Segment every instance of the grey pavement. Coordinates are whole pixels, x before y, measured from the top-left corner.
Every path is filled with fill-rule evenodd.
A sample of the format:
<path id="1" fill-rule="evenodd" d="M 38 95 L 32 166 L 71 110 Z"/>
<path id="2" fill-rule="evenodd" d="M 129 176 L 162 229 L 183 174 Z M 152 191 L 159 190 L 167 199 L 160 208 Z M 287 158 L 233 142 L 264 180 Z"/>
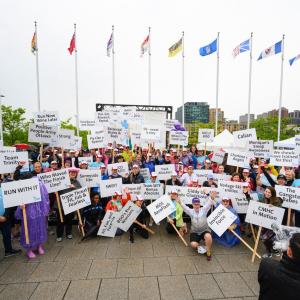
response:
<path id="1" fill-rule="evenodd" d="M 146 241 L 135 235 L 135 243 L 131 244 L 128 238 L 128 233 L 114 239 L 101 237 L 97 237 L 81 242 L 77 228 L 73 227 L 74 239 L 56 243 L 54 235 L 49 235 L 49 240 L 45 246 L 46 254 L 29 261 L 24 254 L 9 258 L 3 258 L 3 249 L 0 249 L 0 299 L 31 299 L 58 299 L 119 299 L 164 299 L 168 300 L 199 299 L 257 299 L 259 291 L 257 280 L 258 260 L 251 264 L 251 254 L 245 246 L 241 245 L 228 249 L 216 244 L 213 245 L 213 258 L 211 262 L 207 262 L 205 255 L 199 255 L 189 247 L 185 247 L 176 235 L 171 236 L 166 233 L 163 225 L 152 227 L 156 233 Z M 19 247 L 18 242 L 14 240 L 14 246 Z M 253 246 L 253 240 L 248 242 Z"/>

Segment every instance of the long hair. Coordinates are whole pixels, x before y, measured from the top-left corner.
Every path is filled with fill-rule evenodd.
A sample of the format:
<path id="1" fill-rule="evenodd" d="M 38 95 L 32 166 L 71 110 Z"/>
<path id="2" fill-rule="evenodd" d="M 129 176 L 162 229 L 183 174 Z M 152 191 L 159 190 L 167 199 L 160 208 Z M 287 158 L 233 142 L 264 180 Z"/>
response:
<path id="1" fill-rule="evenodd" d="M 276 190 L 272 187 L 271 186 L 264 189 L 266 190 L 268 189 L 271 193 L 271 198 L 267 199 L 268 198 L 264 197 L 265 201 L 265 203 L 270 204 L 276 206 L 281 206 L 282 200 L 276 196 Z"/>

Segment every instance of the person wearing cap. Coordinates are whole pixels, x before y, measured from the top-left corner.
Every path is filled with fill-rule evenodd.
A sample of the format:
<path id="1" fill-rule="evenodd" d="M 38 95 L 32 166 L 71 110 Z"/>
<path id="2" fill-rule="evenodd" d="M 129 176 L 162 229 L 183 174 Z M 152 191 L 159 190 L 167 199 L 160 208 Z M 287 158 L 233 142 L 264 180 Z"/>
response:
<path id="1" fill-rule="evenodd" d="M 123 157 L 126 162 L 129 162 L 132 156 L 132 153 L 128 145 L 127 147 L 126 145 L 125 149 L 123 146 L 123 149 L 121 148 L 122 146 L 119 148 L 123 151 L 121 151 L 122 158 Z"/>
<path id="2" fill-rule="evenodd" d="M 160 182 L 157 178 L 157 173 L 155 172 L 151 172 L 150 177 L 150 178 L 145 181 L 145 184 L 159 184 Z"/>
<path id="3" fill-rule="evenodd" d="M 212 173 L 207 175 L 207 179 L 205 182 L 204 180 L 203 187 L 208 187 L 217 188 L 218 186 L 216 182 L 214 180 L 214 176 Z"/>
<path id="4" fill-rule="evenodd" d="M 103 157 L 102 154 L 99 153 L 97 154 L 96 155 L 95 161 L 94 161 L 90 163 L 89 164 L 89 169 L 99 169 L 102 162 Z"/>
<path id="5" fill-rule="evenodd" d="M 129 169 L 132 169 L 133 165 L 138 165 L 140 169 L 141 167 L 142 169 L 143 164 L 141 159 L 141 155 L 140 154 L 136 154 L 135 158 L 132 160 L 133 161 L 129 163 Z"/>
<path id="6" fill-rule="evenodd" d="M 147 154 L 147 158 L 143 163 L 143 168 L 148 168 L 150 173 L 155 171 L 155 162 L 154 158 L 150 152 Z"/>
<path id="7" fill-rule="evenodd" d="M 161 149 L 156 149 L 155 152 L 155 157 L 154 161 L 155 165 L 161 165 L 165 163 L 165 160 L 160 150 Z"/>
<path id="8" fill-rule="evenodd" d="M 211 231 L 207 223 L 207 215 L 214 203 L 213 199 L 215 199 L 215 193 L 212 191 L 208 200 L 203 207 L 201 206 L 199 198 L 192 198 L 192 204 L 193 208 L 190 208 L 185 204 L 177 197 L 176 199 L 183 209 L 183 210 L 191 219 L 190 242 L 191 247 L 197 250 L 200 244 L 200 241 L 203 240 L 207 249 L 206 255 L 209 262 L 212 258 L 211 252 L 212 242 L 212 238 Z"/>
<path id="9" fill-rule="evenodd" d="M 123 183 L 126 184 L 137 184 L 144 183 L 144 177 L 140 173 L 140 169 L 138 165 L 137 164 L 133 164 L 132 169 L 130 173 L 127 177 L 124 177 Z"/>
<path id="10" fill-rule="evenodd" d="M 174 171 L 173 173 L 172 171 L 171 178 L 167 180 L 166 185 L 182 186 L 180 185 L 182 185 L 178 178 L 177 173 Z"/>
<path id="11" fill-rule="evenodd" d="M 66 168 L 67 169 L 72 167 L 72 162 L 70 158 L 69 157 L 65 159 L 64 162 L 64 168 Z"/>
<path id="12" fill-rule="evenodd" d="M 241 178 L 242 182 L 247 182 L 250 186 L 251 190 L 253 190 L 254 192 L 255 188 L 254 183 L 251 177 L 250 178 L 250 173 L 249 169 L 245 169 L 247 168 L 243 169 Z"/>
<path id="13" fill-rule="evenodd" d="M 136 197 L 131 201 L 135 202 L 133 203 L 142 209 L 141 213 L 138 216 L 136 220 L 140 223 L 146 226 L 147 210 L 146 206 L 144 202 L 144 198 L 142 196 L 138 195 L 136 195 Z M 143 239 L 147 239 L 149 238 L 149 234 L 147 230 L 139 225 L 135 223 L 134 223 L 130 226 L 129 231 L 129 235 L 130 235 L 129 239 L 131 243 L 134 243 L 134 235 L 132 234 L 136 233 L 142 237 Z"/>
<path id="14" fill-rule="evenodd" d="M 109 177 L 109 179 L 123 178 L 122 177 L 118 172 L 118 170 L 117 166 L 113 165 L 112 164 L 111 175 Z"/>
<path id="15" fill-rule="evenodd" d="M 220 236 L 219 236 L 213 232 L 212 234 L 213 236 L 213 240 L 217 241 L 220 244 L 226 247 L 230 248 L 240 243 L 240 241 L 230 230 L 234 230 L 240 237 L 241 234 L 239 226 L 240 226 L 240 220 L 238 215 L 236 211 L 232 206 L 231 201 L 228 197 L 224 196 L 225 197 L 222 197 L 221 203 L 217 204 L 216 208 L 217 207 L 221 204 L 227 209 L 230 211 L 237 217 L 233 224 L 229 226 L 228 230 L 227 230 Z"/>
<path id="16" fill-rule="evenodd" d="M 86 161 L 81 161 L 79 165 L 79 168 L 82 169 L 88 169 L 88 162 Z"/>
<path id="17" fill-rule="evenodd" d="M 68 240 L 73 238 L 72 233 L 72 221 L 74 217 L 75 213 L 73 212 L 69 214 L 65 215 L 62 209 L 63 218 L 63 222 L 62 223 L 59 217 L 57 219 L 56 233 L 57 237 L 57 242 L 61 242 L 63 237 L 64 231 Z M 78 180 L 77 181 L 77 177 L 79 170 L 78 168 L 70 167 L 72 168 L 68 168 L 69 175 L 71 184 L 69 188 L 59 191 L 58 194 L 61 195 L 68 193 L 77 189 L 81 188 L 81 186 Z M 59 215 L 58 208 L 57 210 L 57 216 L 60 216 Z"/>
<path id="18" fill-rule="evenodd" d="M 171 164 L 172 163 L 171 160 L 171 154 L 167 153 L 164 155 L 164 159 L 163 164 L 168 165 L 166 164 Z"/>
<path id="19" fill-rule="evenodd" d="M 52 170 L 53 171 L 60 169 L 58 167 L 58 162 L 54 160 L 55 161 L 51 161 L 50 167 Z"/>
<path id="20" fill-rule="evenodd" d="M 196 152 L 197 168 L 197 169 L 201 169 L 204 165 L 204 162 L 207 157 L 208 156 L 204 155 L 204 151 L 202 150 L 197 150 Z"/>
<path id="21" fill-rule="evenodd" d="M 190 187 L 200 187 L 199 181 L 197 176 L 193 176 L 191 180 L 187 186 Z"/>
<path id="22" fill-rule="evenodd" d="M 124 190 L 125 195 L 126 193 L 126 198 L 122 198 L 122 192 L 120 191 L 115 191 L 115 192 L 111 199 L 107 204 L 105 208 L 105 211 L 109 211 L 108 210 L 117 212 L 121 211 L 122 207 L 130 200 L 131 200 L 131 194 L 130 194 L 128 189 L 126 187 Z"/>
<path id="23" fill-rule="evenodd" d="M 207 158 L 206 160 L 205 158 L 204 164 L 201 168 L 201 169 L 206 170 L 212 170 L 211 160 Z"/>
<path id="24" fill-rule="evenodd" d="M 192 180 L 194 177 L 194 173 L 193 166 L 189 166 L 188 165 L 187 172 L 183 174 L 180 178 L 181 179 L 179 179 L 182 184 L 182 186 L 188 186 L 188 185 Z"/>
<path id="25" fill-rule="evenodd" d="M 187 148 L 183 148 L 182 151 L 179 161 L 183 163 L 183 166 L 191 166 L 193 165 L 193 161 L 191 157 L 192 156 L 188 154 L 188 150 Z"/>

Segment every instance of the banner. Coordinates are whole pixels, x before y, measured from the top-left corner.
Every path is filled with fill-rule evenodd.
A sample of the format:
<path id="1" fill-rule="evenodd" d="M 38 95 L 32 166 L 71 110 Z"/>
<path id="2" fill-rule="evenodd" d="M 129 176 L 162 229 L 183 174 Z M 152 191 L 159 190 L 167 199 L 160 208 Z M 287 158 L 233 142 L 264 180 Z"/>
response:
<path id="1" fill-rule="evenodd" d="M 79 123 L 79 129 L 83 131 L 90 131 L 90 130 L 95 128 L 96 127 L 96 123 L 95 120 L 80 120 Z"/>
<path id="2" fill-rule="evenodd" d="M 3 147 L 0 147 L 0 154 L 4 154 L 15 153 L 16 151 L 16 147 L 5 146 L 1 146 Z"/>
<path id="3" fill-rule="evenodd" d="M 137 198 L 135 197 L 138 195 L 143 196 L 143 184 L 122 184 L 123 197 L 125 198 L 126 196 L 124 189 L 126 189 L 127 188 L 131 196 L 132 201 L 133 200 Z"/>
<path id="4" fill-rule="evenodd" d="M 294 150 L 273 150 L 270 157 L 270 164 L 276 166 L 294 167 L 298 167 L 299 163 L 299 154 Z"/>
<path id="5" fill-rule="evenodd" d="M 200 185 L 204 185 L 203 184 L 207 179 L 208 174 L 213 174 L 213 171 L 211 170 L 204 170 L 200 169 L 196 169 L 193 171 L 193 175 L 194 175 L 198 178 L 198 182 Z"/>
<path id="6" fill-rule="evenodd" d="M 51 193 L 63 190 L 69 188 L 71 184 L 69 176 L 69 173 L 67 169 L 60 169 L 62 170 L 58 170 L 45 173 L 38 174 L 37 177 L 43 182 L 47 189 L 48 193 Z"/>
<path id="7" fill-rule="evenodd" d="M 262 158 L 266 159 L 270 158 L 271 153 L 273 150 L 273 141 L 271 140 L 248 140 L 247 143 L 247 150 L 248 152 L 253 154 L 254 157 L 258 158 Z"/>
<path id="8" fill-rule="evenodd" d="M 158 199 L 151 204 L 147 206 L 147 208 L 155 223 L 157 224 L 162 220 L 171 214 L 175 211 L 176 211 L 176 207 L 175 206 L 168 195 L 164 195 Z"/>
<path id="9" fill-rule="evenodd" d="M 58 131 L 59 131 L 58 127 L 41 124 L 30 123 L 29 126 L 28 138 L 28 142 L 38 143 L 43 144 L 43 143 L 48 144 L 50 144 L 56 141 L 58 136 Z"/>
<path id="10" fill-rule="evenodd" d="M 63 129 L 59 129 L 59 130 L 56 142 L 51 143 L 51 146 L 64 148 L 67 149 L 71 149 L 72 140 L 75 138 L 74 131 L 75 130 Z"/>
<path id="11" fill-rule="evenodd" d="M 189 135 L 188 131 L 170 131 L 169 142 L 169 144 L 174 145 L 178 145 L 187 146 L 188 144 L 188 139 Z"/>
<path id="12" fill-rule="evenodd" d="M 102 198 L 105 197 L 113 196 L 116 191 L 121 192 L 122 186 L 122 178 L 115 178 L 117 179 L 101 180 L 100 183 L 100 193 Z"/>
<path id="13" fill-rule="evenodd" d="M 227 197 L 231 200 L 233 208 L 235 209 L 238 214 L 246 214 L 248 209 L 249 202 L 246 197 L 244 193 L 226 193 L 223 195 Z"/>
<path id="14" fill-rule="evenodd" d="M 170 164 L 166 165 L 155 165 L 155 171 L 157 174 L 157 179 L 160 180 L 166 180 L 170 179 L 172 174 L 175 170 L 175 165 L 173 164 Z"/>
<path id="15" fill-rule="evenodd" d="M 275 188 L 277 197 L 279 197 L 283 199 L 282 207 L 285 207 L 293 209 L 300 211 L 300 189 L 298 186 L 297 188 L 288 186 L 275 185 Z"/>
<path id="16" fill-rule="evenodd" d="M 98 170 L 88 169 L 80 169 L 79 173 L 78 174 L 77 179 L 79 182 L 81 186 L 86 187 L 92 188 L 93 187 L 99 187 L 100 185 L 101 176 L 101 172 L 98 168 Z"/>
<path id="17" fill-rule="evenodd" d="M 203 143 L 212 142 L 214 139 L 214 129 L 199 128 L 198 133 L 198 143 Z"/>
<path id="18" fill-rule="evenodd" d="M 105 133 L 104 130 L 102 135 L 99 134 L 95 135 L 87 135 L 88 150 L 89 149 L 94 149 L 106 147 L 107 143 L 105 145 Z"/>
<path id="19" fill-rule="evenodd" d="M 243 193 L 243 187 L 248 186 L 248 183 L 246 182 L 237 182 L 220 180 L 218 182 L 218 188 L 221 189 L 224 194 L 230 193 L 239 194 Z"/>
<path id="20" fill-rule="evenodd" d="M 141 139 L 148 142 L 155 142 L 160 141 L 161 133 L 161 128 L 160 126 L 150 125 L 145 125 L 141 127 Z"/>
<path id="21" fill-rule="evenodd" d="M 59 115 L 58 111 L 46 111 L 42 112 L 34 112 L 33 115 L 34 123 L 37 124 L 41 125 L 43 124 L 55 126 L 60 126 L 60 122 Z"/>
<path id="22" fill-rule="evenodd" d="M 0 174 L 14 173 L 17 167 L 22 160 L 26 164 L 22 167 L 22 171 L 27 172 L 25 171 L 29 171 L 28 153 L 29 152 L 26 151 L 22 152 L 13 152 L 4 154 L 0 154 Z"/>
<path id="23" fill-rule="evenodd" d="M 123 178 L 126 174 L 130 174 L 129 173 L 128 163 L 126 162 L 122 162 L 120 163 L 108 164 L 107 166 L 107 170 L 109 177 L 112 173 L 112 168 L 115 167 L 118 169 L 118 174 L 122 176 Z"/>
<path id="24" fill-rule="evenodd" d="M 228 152 L 227 163 L 227 165 L 234 166 L 242 168 L 249 168 L 249 162 L 251 157 L 250 157 L 249 153 L 245 152 L 240 152 L 236 151 L 234 152 Z"/>
<path id="25" fill-rule="evenodd" d="M 237 147 L 245 148 L 247 145 L 247 141 L 252 140 L 252 141 L 257 140 L 256 130 L 255 128 L 251 128 L 251 129 L 236 131 L 233 132 L 232 135 L 233 133 L 234 142 Z"/>
<path id="26" fill-rule="evenodd" d="M 208 226 L 220 237 L 237 218 L 237 216 L 235 215 L 229 210 L 221 204 L 208 216 L 207 220 Z"/>
<path id="27" fill-rule="evenodd" d="M 214 152 L 212 157 L 211 160 L 211 161 L 216 163 L 218 164 L 222 164 L 226 153 L 221 151 L 217 152 Z"/>
<path id="28" fill-rule="evenodd" d="M 245 221 L 249 223 L 269 229 L 272 229 L 271 225 L 274 223 L 278 224 L 276 225 L 281 225 L 285 210 L 282 208 L 274 206 L 271 206 L 267 204 L 258 202 L 256 201 L 250 200 L 248 209 Z"/>
<path id="29" fill-rule="evenodd" d="M 142 211 L 142 209 L 129 200 L 126 204 L 118 214 L 118 216 L 115 222 L 115 225 L 119 228 L 126 232 Z"/>
<path id="30" fill-rule="evenodd" d="M 116 233 L 117 227 L 115 224 L 117 218 L 119 213 L 117 212 L 111 211 L 107 211 L 102 221 L 99 229 L 97 235 L 99 236 L 114 237 Z"/>
<path id="31" fill-rule="evenodd" d="M 152 183 L 150 184 L 144 184 L 143 189 L 143 193 L 145 201 L 146 200 L 155 200 L 159 198 L 163 195 L 163 184 L 157 183 Z"/>
<path id="32" fill-rule="evenodd" d="M 68 193 L 67 193 L 60 195 L 61 202 L 63 207 L 64 213 L 66 215 L 73 212 L 77 210 L 79 210 L 87 206 L 91 205 L 91 202 L 88 189 L 87 187 L 82 187 L 84 188 L 77 189 Z"/>
<path id="33" fill-rule="evenodd" d="M 2 183 L 1 185 L 3 201 L 4 208 L 14 207 L 25 204 L 33 203 L 41 201 L 41 197 L 39 185 L 38 178 L 34 178 L 28 179 L 9 182 Z"/>

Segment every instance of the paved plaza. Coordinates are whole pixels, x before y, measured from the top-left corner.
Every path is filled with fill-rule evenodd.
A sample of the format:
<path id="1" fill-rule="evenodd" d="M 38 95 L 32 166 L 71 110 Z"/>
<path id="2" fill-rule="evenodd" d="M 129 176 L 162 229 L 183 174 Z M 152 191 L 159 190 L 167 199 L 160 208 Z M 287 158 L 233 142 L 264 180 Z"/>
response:
<path id="1" fill-rule="evenodd" d="M 3 259 L 3 248 L 0 254 L 0 299 L 12 300 L 80 299 L 144 299 L 168 299 L 172 300 L 195 299 L 257 299 L 259 288 L 257 281 L 257 273 L 259 262 L 251 263 L 251 253 L 241 244 L 229 250 L 214 243 L 212 261 L 208 262 L 205 256 L 199 255 L 189 247 L 185 247 L 177 236 L 171 236 L 166 233 L 163 225 L 153 228 L 157 232 L 146 241 L 136 236 L 134 245 L 128 241 L 128 233 L 113 239 L 101 237 L 88 240 L 81 243 L 80 237 L 74 226 L 74 240 L 64 240 L 60 243 L 55 242 L 55 235 L 50 235 L 46 248 L 46 254 L 28 262 L 24 253 L 20 256 Z M 18 242 L 14 242 L 16 247 Z"/>

